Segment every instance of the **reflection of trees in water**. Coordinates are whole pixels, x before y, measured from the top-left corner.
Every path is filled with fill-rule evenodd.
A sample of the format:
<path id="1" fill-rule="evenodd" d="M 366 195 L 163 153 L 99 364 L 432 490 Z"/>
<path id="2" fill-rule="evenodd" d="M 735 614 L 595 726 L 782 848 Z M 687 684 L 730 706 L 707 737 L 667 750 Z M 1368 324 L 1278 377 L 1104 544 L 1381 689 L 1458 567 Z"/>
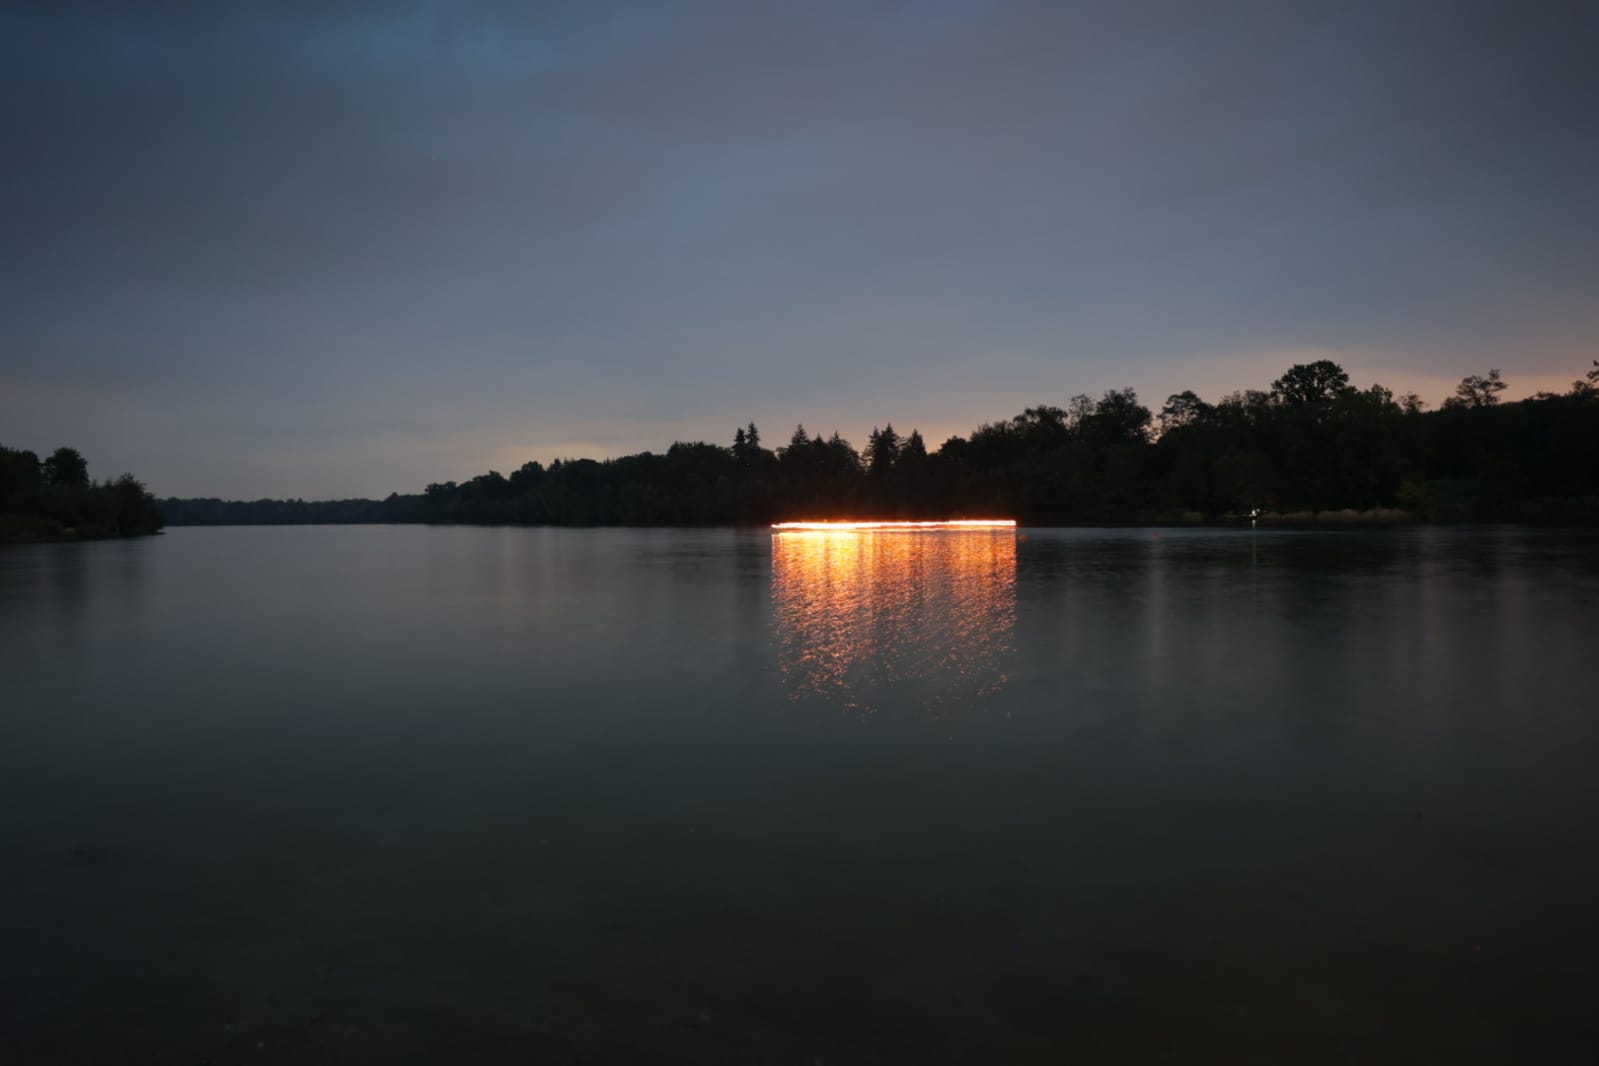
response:
<path id="1" fill-rule="evenodd" d="M 920 690 L 923 704 L 946 703 L 985 696 L 1005 685 L 1004 654 L 1009 651 L 1015 615 L 1015 535 L 1005 532 L 783 532 L 772 536 L 774 623 L 779 666 L 793 699 L 821 697 L 864 712 L 873 712 L 889 692 L 899 686 Z"/>

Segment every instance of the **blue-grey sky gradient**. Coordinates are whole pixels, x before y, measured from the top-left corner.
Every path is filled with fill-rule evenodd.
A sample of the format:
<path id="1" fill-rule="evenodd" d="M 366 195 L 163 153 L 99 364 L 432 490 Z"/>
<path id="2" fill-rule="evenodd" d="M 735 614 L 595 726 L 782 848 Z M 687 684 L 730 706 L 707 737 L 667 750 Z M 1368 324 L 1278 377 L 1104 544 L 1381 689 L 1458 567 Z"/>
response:
<path id="1" fill-rule="evenodd" d="M 1599 349 L 1599 4 L 1556 2 L 1255 2 L 597 3 L 116 3 L 0 6 L 0 442 L 43 450 L 73 443 L 103 476 L 134 469 L 159 495 L 381 495 L 535 459 L 662 449 L 674 439 L 726 440 L 752 418 L 775 445 L 799 422 L 862 442 L 872 424 L 918 425 L 932 443 L 1029 406 L 1130 384 L 1154 407 L 1170 392 L 1263 387 L 1289 363 L 1326 355 L 1371 380 L 1439 402 L 1462 375 L 1502 366 L 1515 395 L 1570 383 Z"/>

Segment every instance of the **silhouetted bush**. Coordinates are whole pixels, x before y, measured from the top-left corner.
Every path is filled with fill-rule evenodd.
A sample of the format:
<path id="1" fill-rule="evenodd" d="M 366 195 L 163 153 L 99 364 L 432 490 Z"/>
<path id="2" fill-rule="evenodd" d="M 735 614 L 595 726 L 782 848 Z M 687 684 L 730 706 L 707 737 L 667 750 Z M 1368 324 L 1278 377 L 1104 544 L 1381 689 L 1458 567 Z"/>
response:
<path id="1" fill-rule="evenodd" d="M 0 446 L 0 541 L 64 539 L 132 535 L 158 532 L 164 525 L 163 513 L 144 485 L 129 473 L 96 485 L 89 477 L 87 462 L 76 449 L 61 447 L 42 462 L 34 452 Z"/>

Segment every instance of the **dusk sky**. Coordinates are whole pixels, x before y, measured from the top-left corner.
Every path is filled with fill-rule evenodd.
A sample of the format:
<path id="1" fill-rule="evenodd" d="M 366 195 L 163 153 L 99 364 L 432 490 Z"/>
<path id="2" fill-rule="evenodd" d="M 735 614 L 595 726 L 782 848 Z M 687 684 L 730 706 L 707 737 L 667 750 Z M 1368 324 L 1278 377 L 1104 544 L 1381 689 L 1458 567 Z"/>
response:
<path id="1" fill-rule="evenodd" d="M 1463 375 L 1502 367 L 1513 397 L 1570 385 L 1599 349 L 1599 3 L 1010 3 L 951 0 L 923 3 L 118 3 L 13 3 L 0 8 L 0 249 L 0 443 L 38 450 L 78 446 L 99 478 L 132 469 L 160 496 L 377 496 L 559 456 L 603 457 L 700 438 L 729 443 L 735 425 L 753 420 L 775 446 L 799 423 L 863 443 L 872 425 L 919 426 L 931 444 L 1033 405 L 1131 384 L 1151 408 L 1186 387 L 1212 400 L 1238 387 L 1264 387 L 1292 362 L 1333 357 L 1363 386 L 1378 381 L 1437 404 Z"/>

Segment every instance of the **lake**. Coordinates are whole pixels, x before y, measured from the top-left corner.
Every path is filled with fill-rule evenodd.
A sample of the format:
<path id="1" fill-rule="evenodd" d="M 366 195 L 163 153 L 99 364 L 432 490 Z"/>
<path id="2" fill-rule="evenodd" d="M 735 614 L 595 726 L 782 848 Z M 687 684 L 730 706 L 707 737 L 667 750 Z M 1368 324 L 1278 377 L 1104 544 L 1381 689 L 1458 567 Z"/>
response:
<path id="1" fill-rule="evenodd" d="M 176 528 L 155 539 L 0 548 L 0 1059 L 8 1063 L 580 1063 L 1593 1062 L 1599 1055 L 1599 698 L 1599 537 L 1511 528 L 1353 531 L 1065 530 L 900 534 L 396 527 Z"/>

